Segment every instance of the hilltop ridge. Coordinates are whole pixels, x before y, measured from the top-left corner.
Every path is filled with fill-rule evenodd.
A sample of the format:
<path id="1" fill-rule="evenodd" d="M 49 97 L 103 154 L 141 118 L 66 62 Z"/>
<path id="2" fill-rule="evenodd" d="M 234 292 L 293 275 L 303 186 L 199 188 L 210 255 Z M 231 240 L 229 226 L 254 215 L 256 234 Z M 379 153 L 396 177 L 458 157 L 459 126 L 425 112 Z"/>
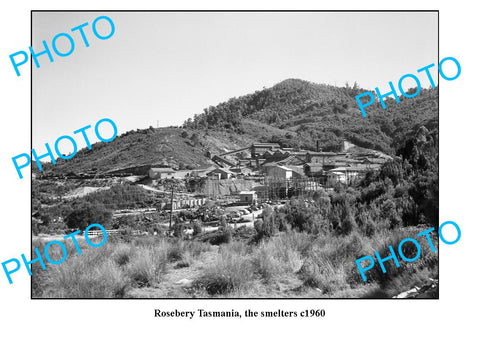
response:
<path id="1" fill-rule="evenodd" d="M 298 79 L 287 79 L 271 87 L 238 97 L 232 98 L 215 106 L 206 107 L 203 113 L 195 115 L 179 127 L 154 128 L 131 130 L 119 136 L 110 143 L 95 143 L 91 150 L 81 149 L 74 158 L 67 161 L 59 159 L 57 165 L 46 164 L 45 173 L 91 172 L 103 174 L 129 168 L 156 166 L 169 166 L 178 169 L 212 164 L 211 156 L 219 153 L 244 147 L 256 142 L 275 142 L 285 147 L 315 150 L 317 145 L 325 151 L 336 151 L 340 149 L 344 140 L 365 148 L 377 150 L 389 154 L 394 154 L 403 141 L 421 126 L 436 129 L 438 125 L 438 89 L 423 89 L 417 97 L 409 99 L 401 98 L 400 104 L 388 98 L 386 111 L 378 103 L 371 105 L 368 118 L 363 118 L 355 100 L 355 95 L 365 91 L 356 85 L 340 87 L 314 83 Z"/>

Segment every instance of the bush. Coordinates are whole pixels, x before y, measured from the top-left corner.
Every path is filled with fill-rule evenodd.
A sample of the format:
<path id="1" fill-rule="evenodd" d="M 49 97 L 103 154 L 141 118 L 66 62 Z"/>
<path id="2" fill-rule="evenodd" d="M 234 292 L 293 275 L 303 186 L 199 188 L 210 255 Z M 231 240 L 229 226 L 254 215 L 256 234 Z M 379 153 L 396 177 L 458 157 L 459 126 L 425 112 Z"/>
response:
<path id="1" fill-rule="evenodd" d="M 39 270 L 39 266 L 32 265 L 32 269 L 35 274 L 32 278 L 32 297 L 53 298 L 120 298 L 124 296 L 129 286 L 129 280 L 115 262 L 114 260 L 108 258 L 112 253 L 114 246 L 110 245 L 105 245 L 101 248 L 95 249 L 90 249 L 83 240 L 79 239 L 79 245 L 82 250 L 82 255 L 71 255 L 77 253 L 73 245 L 67 243 L 67 250 L 68 256 L 65 262 L 59 265 L 51 265 L 47 263 L 47 271 Z M 60 251 L 52 247 L 48 250 L 51 257 L 56 259 L 61 258 Z M 42 275 L 35 275 L 41 271 Z"/>
<path id="2" fill-rule="evenodd" d="M 333 293 L 336 291 L 344 289 L 348 287 L 345 278 L 345 274 L 342 268 L 335 267 L 329 260 L 317 256 L 313 255 L 307 259 L 300 270 L 299 274 L 303 281 L 305 286 L 316 288 L 319 288 L 323 294 Z"/>
<path id="3" fill-rule="evenodd" d="M 85 298 L 100 298 L 123 297 L 131 286 L 141 287 L 157 286 L 163 279 L 169 260 L 177 261 L 175 269 L 190 266 L 194 258 L 202 253 L 211 249 L 210 245 L 195 241 L 179 241 L 172 244 L 158 238 L 148 237 L 141 237 L 135 238 L 129 243 L 109 237 L 109 241 L 103 246 L 95 249 L 88 246 L 83 238 L 78 239 L 79 246 L 82 251 L 82 255 L 78 255 L 73 242 L 65 242 L 68 257 L 64 263 L 57 265 L 53 265 L 46 262 L 47 270 L 43 270 L 38 262 L 33 264 L 32 297 Z M 63 253 L 60 247 L 52 246 L 49 250 L 50 257 L 54 260 L 58 260 L 62 257 Z M 42 241 L 34 241 L 33 248 L 44 249 L 46 242 Z"/>
<path id="4" fill-rule="evenodd" d="M 294 244 L 290 243 L 288 239 L 283 234 L 282 236 L 269 239 L 269 240 L 261 243 L 252 255 L 252 264 L 256 274 L 260 275 L 264 282 L 268 283 L 272 282 L 276 279 L 289 276 L 295 273 L 301 268 L 302 264 L 301 256 L 297 249 L 294 248 Z"/>
<path id="5" fill-rule="evenodd" d="M 318 208 L 316 204 L 312 204 L 308 205 L 302 200 L 292 199 L 284 207 L 281 212 L 285 217 L 286 223 L 291 226 L 291 228 L 301 232 L 303 231 L 316 234 L 320 232 L 321 230 L 326 228 L 326 225 L 322 219 L 322 211 Z"/>
<path id="6" fill-rule="evenodd" d="M 201 223 L 197 221 L 195 221 L 193 225 L 193 236 L 201 235 L 203 231 Z"/>
<path id="7" fill-rule="evenodd" d="M 232 232 L 230 227 L 226 227 L 228 228 L 220 228 L 215 232 L 209 233 L 200 239 L 204 240 L 202 241 L 207 241 L 212 245 L 219 245 L 227 243 L 230 243 L 232 239 Z"/>
<path id="8" fill-rule="evenodd" d="M 220 257 L 215 264 L 206 268 L 204 274 L 193 283 L 198 288 L 205 289 L 208 294 L 213 295 L 222 295 L 245 289 L 251 284 L 254 278 L 252 265 L 249 256 L 239 256 L 238 252 L 231 250 L 234 248 L 228 247 L 222 247 Z"/>
<path id="9" fill-rule="evenodd" d="M 146 286 L 152 286 L 162 280 L 162 276 L 166 271 L 166 267 L 168 260 L 168 254 L 167 256 L 168 246 L 165 242 L 156 247 L 141 248 L 136 252 L 134 257 L 130 262 L 127 268 L 127 272 L 133 283 L 139 287 Z"/>
<path id="10" fill-rule="evenodd" d="M 123 243 L 119 243 L 121 244 L 118 244 L 112 255 L 113 261 L 119 265 L 119 266 L 123 266 L 127 264 L 133 256 L 134 254 L 134 250 L 132 246 Z"/>
<path id="11" fill-rule="evenodd" d="M 192 257 L 198 257 L 201 253 L 206 252 L 211 250 L 211 248 L 210 244 L 202 242 L 196 241 L 186 241 L 188 242 L 184 242 L 184 247 L 185 251 L 189 253 Z"/>
<path id="12" fill-rule="evenodd" d="M 112 212 L 106 209 L 103 205 L 99 204 L 94 204 L 86 202 L 77 207 L 65 218 L 65 222 L 69 228 L 74 229 L 79 229 L 83 231 L 91 224 L 96 223 L 100 224 L 105 227 L 105 225 L 109 223 L 112 217 Z"/>
<path id="13" fill-rule="evenodd" d="M 168 250 L 167 255 L 168 260 L 172 262 L 182 260 L 184 256 L 184 251 L 183 242 L 181 241 L 177 241 L 170 246 Z"/>
<path id="14" fill-rule="evenodd" d="M 255 220 L 254 225 L 255 230 L 257 234 L 255 239 L 260 240 L 264 238 L 268 238 L 272 236 L 276 233 L 278 229 L 276 223 L 276 214 L 269 206 L 263 210 L 263 216 L 262 220 Z"/>
<path id="15" fill-rule="evenodd" d="M 357 225 L 354 218 L 353 218 L 352 214 L 348 214 L 343 220 L 341 223 L 341 225 L 340 234 L 345 235 L 346 235 L 350 234 L 353 230 L 357 229 Z"/>
<path id="16" fill-rule="evenodd" d="M 173 228 L 173 236 L 178 238 L 183 239 L 184 235 L 185 225 L 184 223 L 175 223 L 174 227 Z"/>
<path id="17" fill-rule="evenodd" d="M 282 264 L 279 262 L 264 244 L 262 244 L 253 255 L 252 264 L 256 274 L 259 274 L 262 279 L 267 283 L 268 283 L 279 277 L 283 272 Z"/>

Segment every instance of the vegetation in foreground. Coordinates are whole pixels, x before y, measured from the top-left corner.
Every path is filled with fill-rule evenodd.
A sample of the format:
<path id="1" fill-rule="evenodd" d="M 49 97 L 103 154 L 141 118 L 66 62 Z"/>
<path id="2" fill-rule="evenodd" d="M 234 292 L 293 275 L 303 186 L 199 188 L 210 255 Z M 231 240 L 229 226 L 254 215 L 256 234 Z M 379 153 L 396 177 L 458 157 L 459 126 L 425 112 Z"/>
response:
<path id="1" fill-rule="evenodd" d="M 80 242 L 82 254 L 77 256 L 72 243 L 69 247 L 67 260 L 59 265 L 48 264 L 45 271 L 33 263 L 32 294 L 33 298 L 94 298 L 155 297 L 159 298 L 182 297 L 336 297 L 391 297 L 414 286 L 425 284 L 429 278 L 438 278 L 438 253 L 431 253 L 426 239 L 420 240 L 422 254 L 419 260 L 408 264 L 402 262 L 400 267 L 396 268 L 391 260 L 386 263 L 387 273 L 383 274 L 377 265 L 367 273 L 368 281 L 364 283 L 355 264 L 356 259 L 365 255 L 372 255 L 376 249 L 385 257 L 384 251 L 390 244 L 396 249 L 401 240 L 422 230 L 413 228 L 381 232 L 370 238 L 355 231 L 346 236 L 339 236 L 331 233 L 314 235 L 294 230 L 279 232 L 274 236 L 258 239 L 258 233 L 242 228 L 233 232 L 231 239 L 225 238 L 226 242 L 216 246 L 198 240 L 182 240 L 148 236 L 125 238 L 110 237 L 106 244 L 100 248 L 90 248 Z M 54 254 L 54 248 L 50 248 L 52 259 L 60 259 L 62 254 Z M 45 242 L 35 241 L 33 247 L 43 248 Z M 404 249 L 406 256 L 413 256 Z M 226 234 L 232 230 L 224 230 Z"/>

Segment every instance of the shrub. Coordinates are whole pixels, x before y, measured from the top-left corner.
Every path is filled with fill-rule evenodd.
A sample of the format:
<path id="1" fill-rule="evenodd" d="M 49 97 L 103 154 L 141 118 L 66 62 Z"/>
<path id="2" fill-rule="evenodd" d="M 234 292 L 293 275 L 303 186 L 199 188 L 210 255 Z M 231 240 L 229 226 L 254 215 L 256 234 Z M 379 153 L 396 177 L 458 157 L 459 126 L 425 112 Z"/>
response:
<path id="1" fill-rule="evenodd" d="M 262 279 L 267 283 L 273 281 L 273 279 L 277 278 L 282 274 L 283 270 L 281 263 L 264 247 L 261 247 L 253 256 L 252 261 L 252 265 L 254 269 L 255 273 L 259 274 Z"/>
<path id="2" fill-rule="evenodd" d="M 256 239 L 259 240 L 273 236 L 277 232 L 276 217 L 276 213 L 269 207 L 263 210 L 263 216 L 262 220 L 257 220 L 254 222 L 254 226 L 256 233 Z"/>
<path id="3" fill-rule="evenodd" d="M 111 259 L 105 258 L 112 253 L 112 247 L 104 246 L 105 250 L 97 249 L 89 249 L 84 245 L 80 244 L 82 251 L 82 255 L 69 255 L 75 253 L 74 249 L 67 250 L 69 254 L 66 261 L 60 265 L 47 265 L 47 269 L 41 277 L 33 276 L 36 288 L 34 297 L 57 298 L 118 298 L 124 296 L 129 286 L 129 281 L 115 262 Z"/>
<path id="4" fill-rule="evenodd" d="M 130 260 L 132 257 L 134 253 L 134 251 L 132 247 L 124 243 L 119 243 L 116 247 L 112 255 L 113 261 L 119 265 L 119 266 L 123 266 L 127 264 Z"/>
<path id="5" fill-rule="evenodd" d="M 138 249 L 134 257 L 130 262 L 127 268 L 127 272 L 133 283 L 140 287 L 145 286 L 151 286 L 161 281 L 163 275 L 166 271 L 166 267 L 168 260 L 167 250 L 169 246 L 165 243 L 162 243 L 156 247 L 142 248 Z"/>
<path id="6" fill-rule="evenodd" d="M 288 276 L 298 271 L 301 267 L 302 263 L 301 256 L 297 250 L 292 248 L 292 244 L 289 244 L 283 235 L 279 237 L 272 238 L 267 241 L 261 243 L 252 255 L 252 264 L 256 274 L 258 274 L 267 284 L 278 278 Z"/>
<path id="7" fill-rule="evenodd" d="M 210 244 L 202 242 L 196 241 L 186 241 L 188 242 L 184 242 L 184 247 L 185 251 L 189 253 L 191 256 L 196 257 L 200 255 L 201 253 L 206 252 L 211 250 L 211 248 Z"/>
<path id="8" fill-rule="evenodd" d="M 371 217 L 369 213 L 365 213 L 360 214 L 359 219 L 359 230 L 366 236 L 370 237 L 374 235 L 376 231 L 376 226 Z"/>
<path id="9" fill-rule="evenodd" d="M 168 250 L 167 255 L 168 260 L 172 262 L 182 260 L 184 256 L 184 249 L 183 242 L 181 241 L 177 241 L 170 246 Z"/>
<path id="10" fill-rule="evenodd" d="M 229 246 L 221 248 L 220 256 L 216 263 L 206 268 L 203 275 L 195 281 L 194 285 L 199 288 L 203 288 L 211 295 L 222 295 L 248 288 L 254 278 L 252 265 L 249 256 L 241 256 Z"/>
<path id="11" fill-rule="evenodd" d="M 307 206 L 305 202 L 301 200 L 292 199 L 291 201 L 286 204 L 282 212 L 285 216 L 285 220 L 291 227 L 291 228 L 301 232 L 304 231 L 310 233 L 319 233 L 321 229 L 325 228 L 325 224 L 321 216 L 321 212 L 319 208 L 315 204 L 311 204 Z"/>
<path id="12" fill-rule="evenodd" d="M 353 230 L 357 229 L 357 225 L 354 218 L 353 218 L 352 214 L 348 214 L 343 220 L 341 223 L 341 227 L 340 232 L 342 235 L 347 235 L 353 231 Z"/>
<path id="13" fill-rule="evenodd" d="M 184 223 L 175 223 L 174 227 L 173 228 L 173 236 L 174 236 L 178 238 L 183 239 L 184 235 L 185 225 Z"/>
<path id="14" fill-rule="evenodd" d="M 65 222 L 69 228 L 74 229 L 79 229 L 83 231 L 91 224 L 96 223 L 100 224 L 104 226 L 109 223 L 112 217 L 112 212 L 106 209 L 103 205 L 99 204 L 94 204 L 85 202 L 78 206 L 65 218 Z"/>
<path id="15" fill-rule="evenodd" d="M 203 231 L 201 223 L 197 221 L 195 221 L 193 225 L 193 236 L 196 236 L 202 234 Z"/>
<path id="16" fill-rule="evenodd" d="M 212 245 L 218 245 L 228 243 L 230 243 L 232 239 L 232 232 L 230 227 L 226 227 L 228 228 L 220 228 L 215 232 L 210 233 L 203 237 L 202 238 L 203 241 L 207 241 Z"/>
<path id="17" fill-rule="evenodd" d="M 303 281 L 305 286 L 307 286 L 321 289 L 322 293 L 326 294 L 335 292 L 335 291 L 344 289 L 348 287 L 345 278 L 345 274 L 342 267 L 336 267 L 327 259 L 312 254 L 312 256 L 307 259 L 300 270 L 299 274 Z"/>

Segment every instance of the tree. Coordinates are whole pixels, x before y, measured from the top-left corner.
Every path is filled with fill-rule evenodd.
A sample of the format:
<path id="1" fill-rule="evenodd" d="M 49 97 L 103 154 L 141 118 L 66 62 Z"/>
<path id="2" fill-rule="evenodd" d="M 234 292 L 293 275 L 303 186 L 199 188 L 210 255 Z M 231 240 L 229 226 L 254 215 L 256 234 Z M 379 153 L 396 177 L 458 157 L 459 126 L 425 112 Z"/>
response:
<path id="1" fill-rule="evenodd" d="M 174 223 L 176 224 L 173 226 L 173 236 L 177 237 L 181 239 L 183 239 L 184 238 L 185 224 L 182 222 L 178 223 Z"/>
<path id="2" fill-rule="evenodd" d="M 193 133 L 190 138 L 190 139 L 193 144 L 193 146 L 197 146 L 200 141 L 199 138 L 200 137 L 196 134 L 198 133 Z"/>
<path id="3" fill-rule="evenodd" d="M 353 216 L 350 212 L 348 213 L 347 213 L 343 220 L 341 222 L 341 228 L 338 232 L 342 235 L 347 235 L 351 233 L 354 229 L 357 229 L 357 225 Z"/>
<path id="4" fill-rule="evenodd" d="M 74 229 L 84 230 L 91 224 L 96 223 L 100 224 L 104 226 L 110 222 L 112 217 L 112 212 L 106 209 L 103 205 L 99 204 L 95 204 L 84 202 L 79 206 L 74 209 L 65 219 L 66 224 L 69 228 Z"/>
<path id="5" fill-rule="evenodd" d="M 203 230 L 202 225 L 199 221 L 194 221 L 193 224 L 193 236 L 199 235 L 202 234 Z"/>
<path id="6" fill-rule="evenodd" d="M 257 239 L 259 240 L 263 238 L 268 238 L 274 235 L 277 231 L 277 227 L 275 221 L 275 212 L 269 206 L 263 210 L 263 216 L 262 220 L 256 220 L 254 223 L 254 227 L 257 234 Z"/>

